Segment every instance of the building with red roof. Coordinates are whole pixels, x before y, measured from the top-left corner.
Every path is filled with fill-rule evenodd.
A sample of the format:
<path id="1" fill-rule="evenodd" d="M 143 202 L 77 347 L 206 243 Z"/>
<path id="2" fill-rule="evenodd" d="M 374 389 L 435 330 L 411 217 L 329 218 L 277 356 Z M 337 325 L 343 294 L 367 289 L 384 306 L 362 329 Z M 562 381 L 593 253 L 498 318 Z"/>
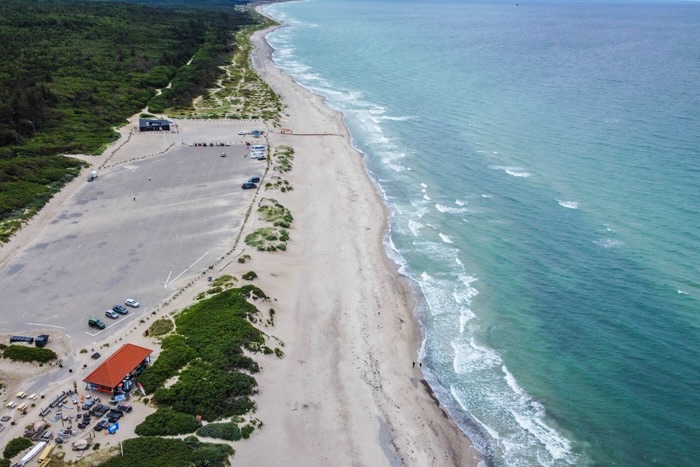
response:
<path id="1" fill-rule="evenodd" d="M 140 373 L 150 360 L 150 356 L 153 351 L 133 344 L 124 344 L 121 348 L 114 353 L 110 357 L 83 380 L 85 382 L 88 389 L 111 393 L 116 393 L 123 380 L 128 377 L 132 377 Z"/>

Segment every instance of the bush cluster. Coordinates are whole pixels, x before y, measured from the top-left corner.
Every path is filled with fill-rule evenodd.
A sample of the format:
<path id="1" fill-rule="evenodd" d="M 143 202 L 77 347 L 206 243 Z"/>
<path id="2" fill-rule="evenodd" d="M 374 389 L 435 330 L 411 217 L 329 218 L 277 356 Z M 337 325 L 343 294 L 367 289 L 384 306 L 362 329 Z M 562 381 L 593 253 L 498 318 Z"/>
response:
<path id="1" fill-rule="evenodd" d="M 130 467 L 137 466 L 160 467 L 223 467 L 228 465 L 228 457 L 233 454 L 233 449 L 225 444 L 218 444 L 202 443 L 193 435 L 182 440 L 176 439 L 153 437 L 143 437 L 125 440 L 123 444 L 124 455 L 112 458 L 99 465 L 99 467 Z"/>
<path id="2" fill-rule="evenodd" d="M 16 345 L 11 345 L 3 350 L 2 355 L 3 357 L 14 361 L 47 363 L 48 362 L 57 359 L 57 354 L 49 349 Z"/>
<path id="3" fill-rule="evenodd" d="M 3 452 L 3 457 L 6 459 L 10 459 L 12 458 L 21 452 L 31 447 L 33 443 L 30 439 L 22 437 L 17 437 L 8 442 Z"/>
<path id="4" fill-rule="evenodd" d="M 226 423 L 211 423 L 202 427 L 197 431 L 197 435 L 205 437 L 216 438 L 231 441 L 237 441 L 241 439 L 242 435 L 241 430 L 236 422 L 228 422 Z"/>
<path id="5" fill-rule="evenodd" d="M 251 284 L 240 288 L 229 289 L 193 305 L 182 312 L 175 320 L 176 332 L 164 338 L 162 352 L 153 365 L 145 370 L 140 379 L 146 390 L 153 395 L 153 400 L 160 405 L 169 407 L 178 412 L 191 415 L 201 415 L 205 420 L 212 421 L 218 418 L 244 414 L 254 408 L 254 403 L 249 397 L 254 394 L 257 383 L 251 375 L 259 371 L 259 365 L 244 354 L 244 350 L 259 351 L 264 347 L 265 335 L 249 322 L 259 311 L 247 300 L 267 298 L 263 291 Z M 178 374 L 178 381 L 170 389 L 162 387 L 165 381 Z"/>
<path id="6" fill-rule="evenodd" d="M 140 436 L 166 436 L 192 433 L 200 427 L 201 423 L 193 416 L 188 414 L 184 414 L 168 408 L 163 408 L 150 415 L 140 424 L 135 429 L 135 433 Z"/>

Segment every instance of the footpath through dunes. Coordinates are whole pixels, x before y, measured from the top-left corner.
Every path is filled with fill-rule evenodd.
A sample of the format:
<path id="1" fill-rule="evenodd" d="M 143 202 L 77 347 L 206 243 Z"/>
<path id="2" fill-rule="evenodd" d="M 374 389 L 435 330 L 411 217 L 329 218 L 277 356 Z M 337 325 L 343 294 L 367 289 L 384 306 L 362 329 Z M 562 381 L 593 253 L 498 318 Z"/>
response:
<path id="1" fill-rule="evenodd" d="M 284 175 L 295 189 L 277 198 L 295 216 L 286 253 L 256 253 L 251 264 L 258 275 L 257 285 L 278 299 L 275 335 L 285 342 L 285 359 L 266 361 L 259 376 L 258 416 L 266 425 L 249 440 L 236 446 L 236 461 L 242 464 L 278 465 L 475 465 L 480 459 L 465 436 L 431 398 L 421 383 L 421 372 L 415 362 L 419 337 L 411 308 L 411 296 L 386 257 L 382 241 L 387 215 L 359 155 L 352 147 L 340 115 L 326 107 L 320 98 L 300 87 L 274 67 L 264 31 L 254 34 L 255 53 L 252 60 L 261 76 L 281 96 L 286 107 L 280 124 L 293 133 L 270 129 L 270 146 L 288 145 L 294 148 L 294 170 Z"/>

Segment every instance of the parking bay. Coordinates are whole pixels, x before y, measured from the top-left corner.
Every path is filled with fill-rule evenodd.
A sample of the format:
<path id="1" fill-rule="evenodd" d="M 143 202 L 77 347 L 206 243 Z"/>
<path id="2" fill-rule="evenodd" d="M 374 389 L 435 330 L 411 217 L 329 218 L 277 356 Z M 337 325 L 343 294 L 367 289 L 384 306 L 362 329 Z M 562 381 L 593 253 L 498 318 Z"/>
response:
<path id="1" fill-rule="evenodd" d="M 0 271 L 0 288 L 3 292 L 0 310 L 5 322 L 0 325 L 6 332 L 29 332 L 33 329 L 56 327 L 71 336 L 75 347 L 102 340 L 114 326 L 122 326 L 156 307 L 160 302 L 202 272 L 229 249 L 240 227 L 245 209 L 252 200 L 253 192 L 240 189 L 241 183 L 252 176 L 263 174 L 264 162 L 244 158 L 245 145 L 226 147 L 228 157 L 220 158 L 221 148 L 179 146 L 163 155 L 121 165 L 101 171 L 98 179 L 92 182 L 74 181 L 86 184 L 41 231 L 37 237 L 15 255 Z M 105 320 L 104 312 L 129 297 L 139 299 L 141 307 L 116 320 L 107 322 L 108 328 L 100 332 L 87 326 L 90 316 Z"/>

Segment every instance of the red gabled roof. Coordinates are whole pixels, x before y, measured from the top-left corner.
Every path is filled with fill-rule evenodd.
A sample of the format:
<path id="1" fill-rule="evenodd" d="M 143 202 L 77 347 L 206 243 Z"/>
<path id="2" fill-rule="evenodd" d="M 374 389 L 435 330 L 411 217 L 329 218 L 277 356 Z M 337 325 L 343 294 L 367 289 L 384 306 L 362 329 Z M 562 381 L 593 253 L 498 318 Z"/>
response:
<path id="1" fill-rule="evenodd" d="M 151 350 L 131 344 L 124 344 L 121 348 L 112 355 L 102 364 L 84 379 L 84 382 L 111 388 L 116 386 L 145 359 L 153 352 Z"/>

